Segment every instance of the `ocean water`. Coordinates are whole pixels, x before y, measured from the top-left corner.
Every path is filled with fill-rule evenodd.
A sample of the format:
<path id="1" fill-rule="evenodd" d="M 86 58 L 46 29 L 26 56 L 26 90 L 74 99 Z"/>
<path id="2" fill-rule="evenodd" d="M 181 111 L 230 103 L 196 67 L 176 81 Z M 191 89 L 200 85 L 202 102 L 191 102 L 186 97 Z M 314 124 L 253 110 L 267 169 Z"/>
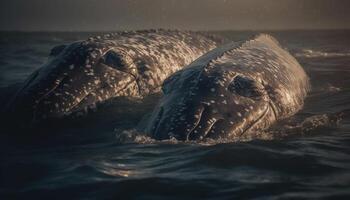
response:
<path id="1" fill-rule="evenodd" d="M 312 90 L 306 100 L 304 108 L 293 118 L 278 123 L 272 131 L 278 131 L 291 137 L 276 139 L 234 143 L 188 143 L 171 140 L 162 142 L 139 136 L 132 130 L 145 114 L 151 111 L 159 95 L 150 96 L 143 101 L 129 101 L 125 99 L 119 99 L 108 102 L 86 116 L 76 119 L 64 120 L 34 128 L 17 129 L 18 120 L 6 121 L 6 114 L 1 113 L 0 142 L 0 199 L 237 199 L 350 199 L 350 31 L 282 31 L 269 33 L 279 40 L 282 45 L 292 53 L 305 69 L 311 80 Z M 50 49 L 56 45 L 86 38 L 100 33 L 38 33 L 0 32 L 0 99 L 1 107 L 5 107 L 6 103 L 27 76 L 45 62 Z M 226 32 L 217 33 L 235 41 L 245 39 L 257 33 L 254 32 Z"/>

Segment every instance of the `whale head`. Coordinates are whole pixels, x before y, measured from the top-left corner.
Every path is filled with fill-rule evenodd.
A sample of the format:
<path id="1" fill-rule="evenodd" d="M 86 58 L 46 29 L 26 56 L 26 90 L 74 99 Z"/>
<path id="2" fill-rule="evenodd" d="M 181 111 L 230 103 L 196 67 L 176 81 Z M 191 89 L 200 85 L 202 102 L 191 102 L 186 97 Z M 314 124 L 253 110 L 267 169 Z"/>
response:
<path id="1" fill-rule="evenodd" d="M 172 137 L 181 140 L 199 140 L 207 138 L 220 139 L 220 138 L 243 139 L 248 136 L 247 132 L 253 132 L 255 129 L 268 126 L 276 116 L 264 82 L 256 76 L 243 70 L 237 70 L 235 66 L 216 66 L 214 67 L 206 67 L 203 69 L 195 67 L 181 71 L 168 78 L 164 83 L 162 88 L 164 95 L 151 117 L 146 131 L 152 134 L 152 136 L 158 139 L 168 139 Z"/>
<path id="2" fill-rule="evenodd" d="M 90 106 L 92 106 L 96 103 L 115 96 L 121 96 L 131 94 L 137 97 L 138 91 L 138 87 L 136 81 L 136 69 L 126 63 L 128 59 L 121 52 L 100 43 L 89 43 L 85 41 L 81 42 L 76 42 L 69 45 L 62 45 L 52 48 L 49 59 L 46 63 L 29 77 L 22 88 L 17 93 L 9 104 L 9 111 L 14 112 L 19 111 L 28 118 L 37 121 L 48 118 L 58 118 L 76 111 L 83 110 Z"/>

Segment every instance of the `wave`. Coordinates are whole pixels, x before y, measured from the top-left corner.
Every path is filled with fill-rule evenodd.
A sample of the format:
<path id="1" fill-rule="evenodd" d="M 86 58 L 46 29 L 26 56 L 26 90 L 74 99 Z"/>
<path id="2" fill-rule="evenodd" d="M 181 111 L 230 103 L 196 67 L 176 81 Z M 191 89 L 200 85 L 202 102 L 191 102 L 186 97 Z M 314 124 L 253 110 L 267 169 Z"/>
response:
<path id="1" fill-rule="evenodd" d="M 300 53 L 296 53 L 295 56 L 298 57 L 314 58 L 323 57 L 346 57 L 350 56 L 350 51 L 342 52 L 331 52 L 321 51 L 309 49 L 302 49 Z"/>
<path id="2" fill-rule="evenodd" d="M 338 113 L 320 114 L 312 115 L 303 119 L 299 122 L 294 121 L 291 119 L 276 124 L 272 128 L 261 133 L 258 139 L 267 141 L 270 140 L 278 140 L 296 137 L 319 135 L 320 132 L 326 132 L 339 126 L 339 122 L 343 119 L 344 112 L 340 112 Z M 167 140 L 158 141 L 153 138 L 146 133 L 138 131 L 137 129 L 133 129 L 121 130 L 116 129 L 116 139 L 117 143 L 124 144 L 132 143 L 141 144 L 195 144 L 199 145 L 208 146 L 226 143 L 230 143 L 249 142 L 255 139 L 244 139 L 246 140 L 224 138 L 216 139 L 212 139 L 208 138 L 200 141 L 180 141 L 175 138 L 171 138 Z"/>

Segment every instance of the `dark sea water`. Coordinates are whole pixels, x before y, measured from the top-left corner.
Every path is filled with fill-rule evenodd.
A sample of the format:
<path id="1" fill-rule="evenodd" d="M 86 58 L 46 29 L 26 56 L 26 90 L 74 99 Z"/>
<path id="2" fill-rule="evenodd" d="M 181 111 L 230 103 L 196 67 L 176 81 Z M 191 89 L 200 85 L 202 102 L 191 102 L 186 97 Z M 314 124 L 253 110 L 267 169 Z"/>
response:
<path id="1" fill-rule="evenodd" d="M 305 69 L 311 80 L 312 90 L 307 99 L 304 108 L 293 118 L 277 124 L 274 130 L 294 136 L 282 139 L 219 144 L 208 144 L 185 143 L 171 140 L 161 142 L 135 135 L 133 129 L 145 114 L 151 110 L 159 96 L 157 95 L 146 98 L 143 102 L 118 99 L 101 106 L 95 111 L 82 118 L 61 121 L 51 124 L 44 124 L 36 128 L 18 129 L 16 120 L 8 122 L 5 114 L 1 115 L 0 156 L 0 199 L 300 199 L 350 199 L 350 31 L 286 31 L 270 33 L 286 48 L 293 54 Z M 100 33 L 27 33 L 1 32 L 0 37 L 0 102 L 2 107 L 28 75 L 44 63 L 51 48 L 56 45 L 86 38 Z M 224 36 L 236 41 L 250 37 L 254 32 L 219 32 Z"/>

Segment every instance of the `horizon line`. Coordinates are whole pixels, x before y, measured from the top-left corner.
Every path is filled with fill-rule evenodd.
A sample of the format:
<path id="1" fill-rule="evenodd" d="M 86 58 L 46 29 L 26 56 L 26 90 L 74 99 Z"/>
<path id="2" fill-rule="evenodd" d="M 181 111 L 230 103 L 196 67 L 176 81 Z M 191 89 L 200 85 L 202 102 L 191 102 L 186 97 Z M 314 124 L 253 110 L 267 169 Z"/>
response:
<path id="1" fill-rule="evenodd" d="M 168 30 L 173 30 L 194 31 L 200 31 L 217 32 L 215 31 L 223 32 L 227 31 L 246 32 L 267 31 L 272 31 L 270 32 L 277 31 L 349 31 L 350 29 L 350 28 L 318 28 L 314 29 L 308 28 L 302 28 L 280 29 L 275 28 L 267 29 L 190 29 L 168 28 L 141 28 L 139 29 L 121 29 L 99 30 L 93 30 L 95 29 L 87 30 L 53 30 L 55 29 L 49 30 L 29 30 L 13 29 L 5 30 L 7 29 L 0 30 L 0 32 L 13 32 L 34 33 L 41 33 L 39 32 L 45 33 L 56 32 L 68 33 L 72 32 L 70 33 L 78 32 L 76 33 L 93 32 L 113 32 L 128 31 L 149 30 L 155 29 L 155 30 L 159 29 Z"/>

